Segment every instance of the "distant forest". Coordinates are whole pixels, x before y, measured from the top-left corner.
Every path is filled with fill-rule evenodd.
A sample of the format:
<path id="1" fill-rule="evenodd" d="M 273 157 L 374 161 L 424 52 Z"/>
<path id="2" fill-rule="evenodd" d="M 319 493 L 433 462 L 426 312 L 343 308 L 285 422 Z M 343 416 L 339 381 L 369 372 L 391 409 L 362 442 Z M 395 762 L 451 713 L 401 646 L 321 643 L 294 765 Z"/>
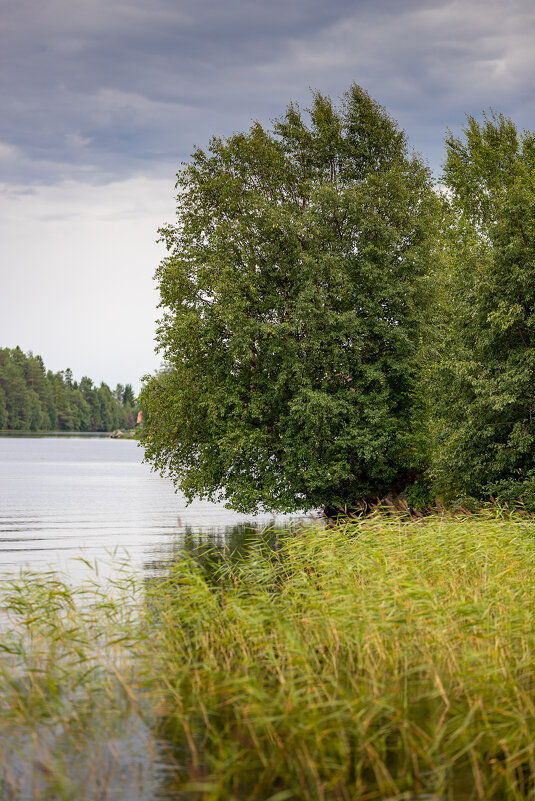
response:
<path id="1" fill-rule="evenodd" d="M 131 384 L 119 385 L 113 390 L 103 382 L 97 387 L 90 378 L 83 376 L 79 382 L 74 380 L 70 369 L 55 373 L 46 370 L 42 358 L 31 353 L 26 354 L 17 346 L 13 349 L 0 348 L 0 430 L 41 431 L 110 431 L 123 428 L 133 428 L 137 421 L 138 409 Z"/>

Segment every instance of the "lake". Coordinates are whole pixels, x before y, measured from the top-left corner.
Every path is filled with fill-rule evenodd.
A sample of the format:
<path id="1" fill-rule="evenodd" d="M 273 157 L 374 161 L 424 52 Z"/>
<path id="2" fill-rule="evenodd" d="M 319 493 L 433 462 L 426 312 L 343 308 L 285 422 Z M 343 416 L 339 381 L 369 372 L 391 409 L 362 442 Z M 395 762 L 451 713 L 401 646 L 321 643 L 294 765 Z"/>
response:
<path id="1" fill-rule="evenodd" d="M 143 451 L 134 440 L 87 436 L 0 436 L 0 572 L 11 572 L 26 568 L 34 570 L 61 569 L 74 576 L 87 572 L 81 557 L 90 562 L 97 561 L 105 572 L 113 558 L 128 556 L 135 569 L 149 570 L 171 556 L 185 533 L 202 533 L 221 537 L 238 524 L 269 525 L 274 521 L 271 515 L 255 517 L 237 514 L 220 505 L 198 500 L 188 506 L 182 494 L 175 492 L 172 482 L 157 475 L 143 461 Z M 281 516 L 276 520 L 281 523 L 289 518 Z"/>
<path id="2" fill-rule="evenodd" d="M 95 589 L 94 579 L 124 577 L 133 569 L 145 579 L 163 569 L 183 545 L 191 546 L 197 535 L 219 541 L 240 534 L 239 525 L 263 528 L 275 522 L 271 515 L 253 517 L 234 513 L 219 504 L 197 501 L 188 506 L 182 494 L 176 493 L 171 482 L 154 473 L 142 462 L 143 452 L 136 441 L 94 436 L 0 436 L 0 572 L 9 596 L 11 584 L 7 579 L 26 569 L 37 572 L 37 580 L 25 579 L 23 594 L 45 584 L 45 570 L 60 570 L 67 575 L 67 584 L 82 589 L 89 577 Z M 106 698 L 94 711 L 80 739 L 71 733 L 68 704 L 64 710 L 65 721 L 51 714 L 42 719 L 37 715 L 0 717 L 0 797 L 20 801 L 32 801 L 36 798 L 75 798 L 108 801 L 174 801 L 175 790 L 166 791 L 168 778 L 177 766 L 159 729 L 158 719 L 152 712 L 141 715 L 134 708 L 124 713 L 120 683 L 108 704 L 119 711 L 106 713 Z M 8 677 L 1 687 L 4 700 L 14 684 L 10 672 L 12 650 L 3 648 L 0 667 Z M 12 620 L 1 611 L 0 630 L 9 639 Z M 72 698 L 72 703 L 84 706 L 84 689 Z M 77 596 L 81 610 L 76 619 L 80 621 L 86 601 Z M 280 516 L 274 520 L 282 525 L 289 517 Z M 107 597 L 113 585 L 105 584 Z M 126 557 L 127 573 L 121 571 Z"/>

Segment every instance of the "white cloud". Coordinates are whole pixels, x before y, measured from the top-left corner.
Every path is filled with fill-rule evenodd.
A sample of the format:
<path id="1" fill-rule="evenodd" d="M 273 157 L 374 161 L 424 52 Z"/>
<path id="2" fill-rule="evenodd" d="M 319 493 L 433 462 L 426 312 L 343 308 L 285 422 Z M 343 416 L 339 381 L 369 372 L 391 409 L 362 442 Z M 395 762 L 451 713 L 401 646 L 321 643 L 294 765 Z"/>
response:
<path id="1" fill-rule="evenodd" d="M 67 133 L 65 136 L 65 142 L 67 147 L 78 150 L 86 147 L 91 144 L 91 138 L 82 136 L 78 133 Z"/>
<path id="2" fill-rule="evenodd" d="M 508 89 L 510 78 L 515 74 L 516 79 L 528 83 L 535 63 L 533 40 L 535 29 L 535 6 L 525 0 L 517 0 L 507 4 L 493 0 L 483 3 L 478 0 L 455 0 L 431 6 L 423 4 L 405 9 L 400 4 L 392 5 L 391 10 L 360 9 L 320 31 L 310 39 L 295 38 L 289 45 L 287 55 L 272 67 L 280 74 L 285 73 L 291 76 L 353 70 L 356 79 L 365 72 L 377 84 L 388 74 L 392 79 L 401 74 L 404 83 L 412 82 L 422 86 L 432 82 L 448 91 L 473 97 L 478 90 L 499 93 Z"/>
<path id="3" fill-rule="evenodd" d="M 534 100 L 531 86 L 535 59 L 535 7 L 530 0 L 403 0 L 333 0 L 326 5 L 318 0 L 279 0 L 267 5 L 259 0 L 182 0 L 156 0 L 149 6 L 142 0 L 109 3 L 104 0 L 17 0 L 6 15 L 5 65 L 12 78 L 4 110 L 10 140 L 25 152 L 10 173 L 13 180 L 54 181 L 93 175 L 104 180 L 139 173 L 148 161 L 187 157 L 194 143 L 204 144 L 212 134 L 227 134 L 246 126 L 252 117 L 264 121 L 282 112 L 290 98 L 308 103 L 308 87 L 318 88 L 336 97 L 355 79 L 397 117 L 418 149 L 437 162 L 445 127 L 462 124 L 464 112 L 476 112 L 490 105 L 520 119 L 522 125 L 533 127 Z"/>
<path id="4" fill-rule="evenodd" d="M 19 149 L 14 145 L 0 141 L 0 161 L 9 161 L 15 159 L 19 157 L 20 153 Z"/>
<path id="5" fill-rule="evenodd" d="M 152 353 L 158 297 L 152 278 L 155 269 L 163 255 L 163 246 L 156 243 L 157 228 L 174 217 L 173 178 L 165 179 L 136 178 L 101 186 L 92 186 L 72 181 L 57 186 L 36 188 L 30 193 L 23 191 L 0 194 L 0 239 L 2 243 L 2 292 L 0 296 L 0 344 L 41 353 L 48 368 L 58 370 L 70 366 L 77 377 L 86 374 L 97 381 L 104 380 L 110 384 L 132 382 L 138 386 L 141 375 L 156 368 L 160 360 Z"/>

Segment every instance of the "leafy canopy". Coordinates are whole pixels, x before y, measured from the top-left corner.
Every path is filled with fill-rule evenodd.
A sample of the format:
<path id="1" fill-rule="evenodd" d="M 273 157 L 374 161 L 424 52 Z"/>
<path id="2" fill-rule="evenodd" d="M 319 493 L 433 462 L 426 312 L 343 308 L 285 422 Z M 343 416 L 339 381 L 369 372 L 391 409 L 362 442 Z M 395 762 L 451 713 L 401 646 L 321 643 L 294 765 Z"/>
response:
<path id="1" fill-rule="evenodd" d="M 146 415 L 145 446 L 147 459 L 176 482 L 189 499 L 195 496 L 226 501 L 233 508 L 249 512 L 262 508 L 281 511 L 349 504 L 405 485 L 419 468 L 414 427 L 415 351 L 424 301 L 434 209 L 428 170 L 409 150 L 404 135 L 382 107 L 357 85 L 352 85 L 338 106 L 317 91 L 307 116 L 293 103 L 269 131 L 256 122 L 248 132 L 211 140 L 207 152 L 197 148 L 177 176 L 177 220 L 160 231 L 169 251 L 156 273 L 164 312 L 157 338 L 168 367 L 146 381 L 141 400 Z"/>
<path id="2" fill-rule="evenodd" d="M 488 493 L 518 497 L 527 490 L 535 496 L 535 134 L 526 131 L 520 134 L 513 122 L 502 115 L 489 114 L 479 122 L 470 116 L 462 138 L 448 136 L 444 179 L 450 191 L 451 209 L 448 245 L 451 269 L 450 294 L 450 354 L 444 359 L 442 381 L 437 384 L 442 398 L 444 431 L 442 448 L 437 461 L 439 480 L 445 493 L 480 496 Z"/>

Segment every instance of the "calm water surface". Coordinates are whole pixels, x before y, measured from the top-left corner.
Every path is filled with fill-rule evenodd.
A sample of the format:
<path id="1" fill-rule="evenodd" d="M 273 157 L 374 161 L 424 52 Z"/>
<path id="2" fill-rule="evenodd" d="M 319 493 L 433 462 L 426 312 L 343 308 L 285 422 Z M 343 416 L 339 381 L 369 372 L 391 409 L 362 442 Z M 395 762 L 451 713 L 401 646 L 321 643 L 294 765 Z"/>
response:
<path id="1" fill-rule="evenodd" d="M 113 575 L 118 556 L 128 554 L 133 566 L 150 572 L 173 556 L 177 549 L 191 542 L 190 534 L 206 534 L 216 538 L 236 536 L 238 524 L 269 525 L 274 521 L 267 516 L 254 519 L 234 513 L 217 505 L 199 501 L 187 507 L 182 495 L 175 493 L 171 483 L 155 474 L 142 461 L 143 450 L 134 441 L 87 437 L 47 437 L 0 437 L 0 574 L 12 574 L 24 567 L 39 571 L 59 567 L 75 579 L 84 578 L 88 569 L 80 557 L 99 564 L 100 575 Z M 167 744 L 159 731 L 157 718 L 151 724 L 133 713 L 101 726 L 96 722 L 95 732 L 88 732 L 81 746 L 71 738 L 68 728 L 44 719 L 0 734 L 0 797 L 13 801 L 58 800 L 65 797 L 106 801 L 175 801 L 177 795 L 171 777 L 176 767 L 172 744 Z M 56 772 L 67 793 L 51 791 Z M 428 793 L 411 796 L 413 801 L 437 799 Z M 180 793 L 184 801 L 199 797 L 197 793 Z M 287 522 L 282 516 L 276 522 Z"/>
<path id="2" fill-rule="evenodd" d="M 187 532 L 222 534 L 237 524 L 247 522 L 269 525 L 274 519 L 270 516 L 253 518 L 232 512 L 221 505 L 197 501 L 188 506 L 180 493 L 175 493 L 172 483 L 151 472 L 149 466 L 142 463 L 143 451 L 134 440 L 116 440 L 100 437 L 47 437 L 0 437 L 0 573 L 29 569 L 61 568 L 72 574 L 85 570 L 79 556 L 91 561 L 109 563 L 111 554 L 128 555 L 135 567 L 148 568 L 171 555 L 181 537 Z"/>
<path id="3" fill-rule="evenodd" d="M 231 512 L 220 505 L 197 501 L 187 507 L 183 495 L 175 493 L 172 483 L 156 475 L 142 461 L 143 451 L 135 441 L 83 436 L 55 437 L 0 437 L 0 576 L 13 575 L 26 568 L 39 572 L 50 569 L 66 572 L 70 581 L 82 584 L 88 576 L 94 580 L 96 571 L 85 563 L 97 564 L 99 577 L 114 577 L 123 557 L 128 556 L 128 565 L 149 573 L 164 566 L 183 545 L 192 542 L 191 534 L 205 534 L 217 539 L 235 537 L 239 523 L 268 527 L 274 520 L 269 516 L 253 518 Z M 21 801 L 67 798 L 62 792 L 50 795 L 46 789 L 53 781 L 57 764 L 62 784 L 70 788 L 68 797 L 104 801 L 175 801 L 175 790 L 166 791 L 167 779 L 175 764 L 167 745 L 149 724 L 133 713 L 89 732 L 80 748 L 62 724 L 32 722 L 0 734 L 0 798 Z M 287 518 L 279 517 L 276 522 L 283 523 Z"/>

